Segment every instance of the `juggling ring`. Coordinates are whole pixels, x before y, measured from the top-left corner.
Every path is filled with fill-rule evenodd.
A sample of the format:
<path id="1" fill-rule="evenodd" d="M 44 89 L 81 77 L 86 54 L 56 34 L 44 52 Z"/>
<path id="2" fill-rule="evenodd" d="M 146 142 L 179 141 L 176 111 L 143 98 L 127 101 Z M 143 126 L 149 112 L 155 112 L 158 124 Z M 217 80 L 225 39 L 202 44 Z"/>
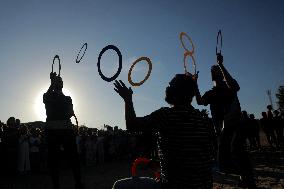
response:
<path id="1" fill-rule="evenodd" d="M 189 73 L 188 72 L 186 64 L 186 60 L 187 56 L 190 56 L 192 58 L 192 62 L 194 69 L 194 75 L 196 75 L 197 71 L 196 70 L 196 66 L 195 59 L 192 53 L 188 51 L 187 50 L 184 54 L 184 67 L 185 73 Z"/>
<path id="2" fill-rule="evenodd" d="M 117 47 L 113 45 L 107 45 L 107 46 L 103 48 L 99 55 L 97 65 L 99 74 L 103 80 L 108 81 L 106 82 L 110 82 L 116 79 L 119 75 L 121 71 L 122 67 L 122 57 L 121 53 Z M 115 50 L 119 57 L 119 66 L 118 70 L 115 75 L 109 78 L 104 75 L 103 74 L 101 71 L 100 65 L 100 61 L 102 56 L 105 51 L 109 50 L 110 49 Z"/>
<path id="3" fill-rule="evenodd" d="M 186 52 L 190 52 L 191 54 L 195 54 L 194 53 L 195 48 L 192 40 L 185 32 L 181 32 L 180 35 L 180 39 L 182 46 L 185 50 Z M 190 42 L 192 46 L 192 51 L 188 50 L 185 45 L 182 39 L 183 36 L 187 37 Z"/>
<path id="4" fill-rule="evenodd" d="M 79 52 L 77 55 L 76 59 L 76 63 L 79 63 L 81 61 L 84 56 L 87 49 L 87 43 L 84 43 Z M 84 47 L 85 45 L 85 49 L 83 54 L 79 60 L 78 59 L 79 56 L 81 52 Z"/>
<path id="5" fill-rule="evenodd" d="M 143 84 L 150 76 L 152 69 L 152 64 L 151 60 L 147 57 L 141 57 L 139 58 L 134 62 L 130 68 L 130 69 L 128 73 L 128 79 L 129 83 L 133 86 L 139 86 Z M 149 67 L 149 68 L 148 72 L 145 78 L 141 81 L 136 83 L 132 81 L 131 76 L 132 71 L 134 67 L 138 62 L 142 61 L 143 60 L 144 60 L 148 63 Z"/>
<path id="6" fill-rule="evenodd" d="M 53 57 L 52 70 L 52 74 L 53 72 L 53 66 L 56 58 L 57 60 L 58 58 L 59 66 L 59 71 L 58 76 L 60 76 L 61 66 L 60 59 L 58 55 L 55 55 L 54 59 Z"/>
<path id="7" fill-rule="evenodd" d="M 131 176 L 133 177 L 137 177 L 137 166 L 142 164 L 147 165 L 149 165 L 151 162 L 151 160 L 143 157 L 140 157 L 136 159 L 135 160 L 132 165 L 131 170 Z M 154 172 L 155 176 L 156 181 L 157 180 L 160 180 L 160 176 L 161 176 L 159 172 Z"/>
<path id="8" fill-rule="evenodd" d="M 216 56 L 218 53 L 217 51 L 219 42 L 219 36 L 220 38 L 220 51 L 219 52 L 221 55 L 222 45 L 222 35 L 221 30 L 219 30 L 217 35 L 217 39 L 216 52 Z"/>

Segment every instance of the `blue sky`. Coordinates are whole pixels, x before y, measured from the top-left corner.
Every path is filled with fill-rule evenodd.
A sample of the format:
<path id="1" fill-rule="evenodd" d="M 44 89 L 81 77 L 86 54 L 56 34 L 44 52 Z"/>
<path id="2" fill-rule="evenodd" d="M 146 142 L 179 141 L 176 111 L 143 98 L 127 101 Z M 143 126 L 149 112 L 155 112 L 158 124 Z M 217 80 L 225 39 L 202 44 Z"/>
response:
<path id="1" fill-rule="evenodd" d="M 265 0 L 255 1 L 240 0 L 236 1 L 196 1 L 152 1 L 148 0 L 138 1 L 112 1 L 108 0 L 102 1 L 87 0 L 43 1 L 36 0 L 18 1 L 2 0 L 0 4 L 0 55 L 1 59 L 0 82 L 1 90 L 0 109 L 0 119 L 5 122 L 9 116 L 14 116 L 26 122 L 44 119 L 44 107 L 41 101 L 41 94 L 49 87 L 49 74 L 53 57 L 57 53 L 61 58 L 64 86 L 74 100 L 75 110 L 80 123 L 92 127 L 101 127 L 104 123 L 125 128 L 124 115 L 124 104 L 120 97 L 114 92 L 112 83 L 105 82 L 100 77 L 97 70 L 97 58 L 102 48 L 109 44 L 116 45 L 122 53 L 123 59 L 123 69 L 118 78 L 127 82 L 127 73 L 133 61 L 141 56 L 150 57 L 153 63 L 153 69 L 150 78 L 142 86 L 134 88 L 134 100 L 136 112 L 139 117 L 148 114 L 162 106 L 168 106 L 164 101 L 164 91 L 170 79 L 177 73 L 183 73 L 183 51 L 179 39 L 179 33 L 184 31 L 191 37 L 195 45 L 195 57 L 199 73 L 199 86 L 202 94 L 212 87 L 210 72 L 211 65 L 215 63 L 216 34 L 220 28 L 223 34 L 223 46 L 224 64 L 241 86 L 239 96 L 242 108 L 259 116 L 269 102 L 266 92 L 269 88 L 274 95 L 279 85 L 284 85 L 284 57 L 284 1 L 269 1 Z M 102 71 L 108 76 L 113 75 L 117 68 L 117 55 L 111 51 L 107 51 L 102 58 Z M 142 80 L 148 70 L 146 64 L 139 63 L 135 69 L 132 80 Z M 76 56 L 84 42 L 88 42 L 88 50 L 79 65 L 75 63 Z M 195 107 L 200 109 L 205 108 L 194 103 Z M 276 99 L 273 94 L 274 107 Z"/>

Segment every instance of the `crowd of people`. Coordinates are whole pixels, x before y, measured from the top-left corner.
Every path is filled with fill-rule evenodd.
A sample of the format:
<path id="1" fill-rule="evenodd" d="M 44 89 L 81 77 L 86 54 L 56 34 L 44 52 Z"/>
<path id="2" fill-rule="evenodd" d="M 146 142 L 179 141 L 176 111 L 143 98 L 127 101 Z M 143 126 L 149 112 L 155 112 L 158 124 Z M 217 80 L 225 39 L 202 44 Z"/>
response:
<path id="1" fill-rule="evenodd" d="M 76 132 L 76 139 L 77 151 L 80 158 L 80 162 L 82 166 L 94 166 L 102 164 L 105 162 L 128 159 L 133 160 L 137 157 L 142 157 L 140 156 L 151 158 L 156 157 L 155 143 L 151 142 L 151 136 L 153 142 L 155 137 L 146 133 L 130 133 L 124 130 L 120 129 L 116 126 L 112 127 L 108 125 L 103 129 L 99 130 L 95 128 L 89 128 L 85 126 L 80 126 L 78 130 L 74 124 L 74 132 Z M 25 124 L 21 124 L 19 119 L 15 119 L 14 117 L 10 117 L 6 124 L 1 122 L 0 127 L 0 161 L 1 173 L 4 175 L 8 175 L 35 174 L 46 172 L 47 168 L 48 150 L 47 145 L 45 128 L 40 126 Z M 65 156 L 64 155 L 64 150 L 61 145 L 61 150 L 62 154 L 58 154 L 58 158 Z"/>
<path id="2" fill-rule="evenodd" d="M 283 135 L 284 125 L 284 116 L 279 114 L 279 110 L 274 110 L 272 114 L 271 105 L 268 105 L 268 111 L 266 112 L 262 112 L 261 114 L 261 118 L 259 119 L 255 119 L 255 115 L 253 114 L 249 114 L 245 111 L 242 111 L 243 119 L 243 124 L 246 130 L 247 136 L 248 148 L 251 150 L 257 150 L 261 149 L 263 144 L 261 144 L 260 137 L 261 130 L 265 137 L 268 145 L 273 149 L 278 149 L 282 146 L 284 146 L 284 139 Z"/>

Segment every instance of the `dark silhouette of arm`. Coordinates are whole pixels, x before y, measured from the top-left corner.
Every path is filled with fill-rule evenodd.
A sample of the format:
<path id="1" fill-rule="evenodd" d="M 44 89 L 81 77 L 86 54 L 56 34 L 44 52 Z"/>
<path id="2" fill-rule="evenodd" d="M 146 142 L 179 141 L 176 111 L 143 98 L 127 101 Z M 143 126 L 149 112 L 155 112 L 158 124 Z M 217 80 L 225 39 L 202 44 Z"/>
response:
<path id="1" fill-rule="evenodd" d="M 240 90 L 240 88 L 236 80 L 232 78 L 232 77 L 227 70 L 223 64 L 223 56 L 219 53 L 217 53 L 217 62 L 221 70 L 226 83 L 228 87 L 229 88 L 236 92 Z"/>

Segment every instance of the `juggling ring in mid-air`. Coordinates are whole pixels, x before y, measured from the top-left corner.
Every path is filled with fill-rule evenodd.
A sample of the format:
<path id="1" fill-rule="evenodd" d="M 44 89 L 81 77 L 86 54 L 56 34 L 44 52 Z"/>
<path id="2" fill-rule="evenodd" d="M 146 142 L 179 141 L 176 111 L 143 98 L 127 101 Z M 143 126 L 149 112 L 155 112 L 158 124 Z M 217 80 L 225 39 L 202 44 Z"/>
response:
<path id="1" fill-rule="evenodd" d="M 194 69 L 194 75 L 196 75 L 197 74 L 196 67 L 195 59 L 192 53 L 191 53 L 187 51 L 184 53 L 184 67 L 185 73 L 189 73 L 188 72 L 186 64 L 186 60 L 187 56 L 190 56 L 192 58 L 192 62 Z"/>
<path id="2" fill-rule="evenodd" d="M 130 68 L 130 69 L 128 73 L 128 79 L 129 83 L 133 86 L 139 86 L 143 84 L 150 76 L 152 69 L 152 64 L 151 60 L 147 57 L 141 57 L 139 58 L 134 62 Z M 148 63 L 149 67 L 149 68 L 148 72 L 145 78 L 141 81 L 136 83 L 132 81 L 131 76 L 132 71 L 134 67 L 138 62 L 142 61 L 143 60 L 144 60 Z"/>
<path id="3" fill-rule="evenodd" d="M 217 53 L 221 54 L 222 46 L 222 35 L 221 30 L 219 30 L 217 36 L 217 41 L 216 50 L 216 54 L 219 54 Z M 220 47 L 219 52 L 217 52 L 218 48 L 219 40 L 219 36 L 220 38 Z"/>
<path id="4" fill-rule="evenodd" d="M 106 82 L 110 82 L 116 79 L 119 75 L 121 71 L 122 67 L 122 57 L 121 53 L 117 47 L 113 45 L 109 45 L 105 47 L 104 47 L 100 53 L 98 59 L 97 65 L 99 74 L 103 80 L 108 81 Z M 103 74 L 101 71 L 100 65 L 100 61 L 102 56 L 105 51 L 109 50 L 110 49 L 114 50 L 118 54 L 119 60 L 119 66 L 118 70 L 115 75 L 109 78 L 104 75 Z"/>
<path id="5" fill-rule="evenodd" d="M 180 39 L 182 46 L 184 49 L 185 50 L 184 55 L 184 60 L 183 58 L 184 63 L 184 67 L 185 73 L 189 73 L 188 72 L 186 64 L 186 60 L 187 56 L 190 56 L 192 59 L 192 61 L 194 69 L 194 74 L 198 73 L 196 71 L 196 65 L 194 56 L 193 56 L 195 48 L 193 42 L 189 36 L 184 32 L 181 32 L 180 35 Z M 189 51 L 186 47 L 182 39 L 182 37 L 183 35 L 187 37 L 190 42 L 192 46 L 192 51 Z"/>
<path id="6" fill-rule="evenodd" d="M 180 39 L 182 46 L 185 50 L 185 51 L 190 53 L 193 54 L 194 54 L 194 52 L 195 48 L 192 40 L 185 32 L 181 32 L 180 35 Z M 185 36 L 190 42 L 192 46 L 192 50 L 191 51 L 187 49 L 183 41 L 183 38 L 181 37 Z"/>
<path id="7" fill-rule="evenodd" d="M 79 52 L 77 55 L 76 59 L 76 63 L 79 63 L 81 61 L 84 56 L 87 49 L 87 43 L 84 43 Z M 85 49 L 83 54 L 79 60 L 78 59 L 79 56 L 81 52 L 84 47 L 85 45 Z"/>
<path id="8" fill-rule="evenodd" d="M 52 68 L 52 74 L 53 72 L 53 66 L 55 62 L 55 59 L 58 59 L 59 67 L 59 71 L 58 76 L 60 76 L 61 66 L 60 59 L 58 55 L 55 55 L 53 59 Z"/>

